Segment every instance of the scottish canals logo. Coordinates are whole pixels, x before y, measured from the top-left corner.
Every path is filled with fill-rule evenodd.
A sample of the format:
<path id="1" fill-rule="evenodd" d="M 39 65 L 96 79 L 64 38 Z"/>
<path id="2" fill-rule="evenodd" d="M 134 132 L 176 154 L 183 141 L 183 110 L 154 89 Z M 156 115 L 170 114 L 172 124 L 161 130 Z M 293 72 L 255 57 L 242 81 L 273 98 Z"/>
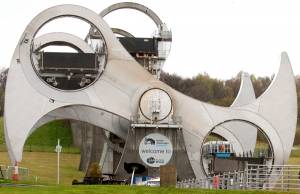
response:
<path id="1" fill-rule="evenodd" d="M 169 139 L 165 136 L 161 134 L 157 133 L 153 133 L 144 137 L 141 141 L 139 147 L 139 155 L 143 162 L 149 166 L 154 167 L 159 167 L 160 165 L 164 165 L 168 163 L 172 156 L 173 150 L 172 144 Z"/>

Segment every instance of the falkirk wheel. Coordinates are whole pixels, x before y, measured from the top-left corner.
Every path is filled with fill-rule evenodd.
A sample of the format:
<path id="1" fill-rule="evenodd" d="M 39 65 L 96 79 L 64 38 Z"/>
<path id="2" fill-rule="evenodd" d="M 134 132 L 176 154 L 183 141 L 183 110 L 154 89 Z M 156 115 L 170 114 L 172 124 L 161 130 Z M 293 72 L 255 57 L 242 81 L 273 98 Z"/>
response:
<path id="1" fill-rule="evenodd" d="M 202 102 L 186 96 L 170 87 L 159 80 L 160 71 L 167 56 L 172 39 L 172 35 L 166 26 L 154 12 L 145 6 L 134 3 L 120 3 L 111 6 L 100 13 L 100 16 L 86 8 L 74 5 L 61 5 L 49 8 L 38 15 L 29 23 L 21 37 L 13 56 L 9 70 L 6 88 L 4 122 L 6 143 L 12 163 L 21 161 L 24 143 L 29 135 L 38 127 L 53 120 L 68 119 L 85 122 L 99 127 L 116 136 L 125 142 L 125 146 L 119 147 L 109 140 L 107 133 L 102 136 L 107 143 L 101 151 L 106 154 L 108 147 L 112 147 L 119 152 L 119 157 L 108 157 L 114 173 L 121 177 L 128 176 L 122 167 L 125 162 L 136 162 L 144 164 L 147 168 L 147 175 L 156 175 L 160 165 L 172 164 L 176 166 L 179 178 L 205 178 L 207 173 L 202 161 L 203 149 L 206 137 L 213 131 L 232 143 L 237 152 L 242 152 L 254 150 L 258 128 L 268 140 L 272 153 L 272 164 L 277 165 L 286 164 L 290 154 L 294 139 L 297 119 L 297 103 L 295 82 L 291 66 L 287 54 L 282 52 L 279 71 L 269 87 L 261 96 L 256 99 L 249 76 L 244 74 L 238 96 L 231 107 L 222 107 Z M 145 13 L 155 22 L 158 28 L 158 32 L 152 39 L 136 38 L 124 29 L 110 28 L 102 18 L 112 11 L 124 8 L 135 9 Z M 36 35 L 45 24 L 60 17 L 76 17 L 86 22 L 92 26 L 85 40 L 70 34 L 60 32 L 45 34 L 37 38 Z M 66 45 L 75 49 L 77 53 L 44 52 L 42 49 L 50 45 Z M 149 50 L 142 52 L 137 48 L 141 45 Z M 156 144 L 161 144 L 166 150 L 157 149 Z M 119 34 L 124 37 L 115 37 Z"/>

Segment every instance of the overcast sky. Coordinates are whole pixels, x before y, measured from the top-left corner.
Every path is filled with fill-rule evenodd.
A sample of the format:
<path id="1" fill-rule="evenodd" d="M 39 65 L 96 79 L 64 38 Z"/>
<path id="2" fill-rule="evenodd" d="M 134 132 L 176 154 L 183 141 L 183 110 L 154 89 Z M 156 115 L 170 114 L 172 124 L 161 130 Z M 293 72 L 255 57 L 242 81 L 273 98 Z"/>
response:
<path id="1" fill-rule="evenodd" d="M 136 0 L 135 2 L 143 4 L 151 9 L 172 29 L 173 37 L 172 49 L 169 57 L 164 67 L 165 71 L 178 74 L 188 78 L 200 73 L 206 72 L 213 77 L 223 79 L 231 78 L 241 70 L 261 76 L 269 76 L 277 72 L 280 60 L 280 54 L 283 50 L 288 52 L 295 74 L 300 74 L 300 1 L 252 0 L 243 1 L 233 0 L 197 0 L 171 1 L 153 0 L 149 1 Z M 33 0 L 20 1 L 11 0 L 3 1 L 0 7 L 1 40 L 0 67 L 8 67 L 15 48 L 20 37 L 27 25 L 38 13 L 51 6 L 62 4 L 75 4 L 84 6 L 98 13 L 110 5 L 121 1 L 111 0 L 100 0 L 94 1 L 80 0 L 53 0 L 49 1 Z M 151 37 L 156 28 L 153 22 L 143 14 L 133 10 L 117 10 L 104 18 L 111 27 L 117 27 L 128 31 L 137 36 Z M 84 23 L 75 21 L 78 19 L 60 19 L 46 25 L 38 34 L 54 31 L 69 32 L 84 38 L 89 26 Z"/>

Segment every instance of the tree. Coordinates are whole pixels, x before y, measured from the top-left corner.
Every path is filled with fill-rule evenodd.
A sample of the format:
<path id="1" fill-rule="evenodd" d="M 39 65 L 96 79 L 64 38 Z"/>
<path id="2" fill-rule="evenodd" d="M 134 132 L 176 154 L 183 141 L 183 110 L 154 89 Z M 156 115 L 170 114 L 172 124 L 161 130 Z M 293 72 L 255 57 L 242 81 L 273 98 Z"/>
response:
<path id="1" fill-rule="evenodd" d="M 3 116 L 4 110 L 4 106 L 5 90 L 6 83 L 8 72 L 8 68 L 4 68 L 0 69 L 0 116 Z"/>

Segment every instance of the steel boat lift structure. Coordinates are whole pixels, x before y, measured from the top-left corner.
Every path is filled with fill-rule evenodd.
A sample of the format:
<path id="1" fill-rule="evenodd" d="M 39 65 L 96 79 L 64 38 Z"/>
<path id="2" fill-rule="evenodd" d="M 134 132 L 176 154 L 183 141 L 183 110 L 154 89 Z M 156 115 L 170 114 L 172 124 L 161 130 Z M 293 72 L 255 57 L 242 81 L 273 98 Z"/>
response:
<path id="1" fill-rule="evenodd" d="M 243 152 L 244 153 L 251 151 L 253 153 L 255 148 L 256 140 L 256 128 L 248 124 L 238 123 L 238 125 L 235 125 L 228 123 L 231 126 L 222 127 L 220 126 L 215 128 L 214 132 L 227 140 L 232 143 L 236 154 L 241 156 Z M 92 53 L 93 51 L 91 47 L 87 43 L 87 42 L 74 35 L 60 32 L 61 33 L 55 32 L 57 33 L 49 33 L 42 36 L 38 37 L 34 40 L 34 51 L 36 52 L 47 46 L 54 45 L 67 45 L 82 53 Z M 239 93 L 232 106 L 239 106 L 250 102 L 255 99 L 254 90 L 249 76 L 247 73 L 243 73 L 241 79 L 241 85 Z M 165 25 L 158 17 L 154 12 L 145 6 L 134 3 L 118 3 L 120 4 L 115 4 L 107 8 L 100 13 L 100 16 L 103 17 L 109 13 L 116 10 L 123 8 L 137 8 L 144 13 L 147 13 L 157 26 L 161 26 Z M 107 144 L 108 138 L 102 141 L 101 151 L 100 166 L 103 167 L 105 159 L 107 156 L 108 148 Z M 117 28 L 112 28 L 112 30 L 115 34 L 119 34 L 128 37 L 135 37 L 127 31 Z M 74 130 L 78 130 L 80 123 L 72 121 L 73 123 Z M 48 122 L 51 118 L 47 119 L 45 118 L 36 127 Z M 110 148 L 116 148 L 116 145 L 109 142 Z M 122 151 L 122 149 L 118 149 L 118 153 Z M 163 63 L 160 67 L 162 68 Z"/>
<path id="2" fill-rule="evenodd" d="M 258 99 L 247 99 L 240 88 L 239 98 L 242 103 L 235 103 L 230 107 L 221 107 L 199 101 L 182 94 L 160 81 L 139 64 L 128 52 L 119 41 L 112 30 L 100 16 L 86 8 L 74 5 L 59 5 L 48 9 L 42 12 L 33 19 L 26 28 L 19 41 L 14 53 L 11 63 L 6 86 L 4 120 L 6 141 L 10 157 L 13 162 L 21 162 L 23 147 L 28 136 L 38 127 L 50 121 L 60 119 L 72 119 L 86 122 L 105 129 L 126 141 L 133 115 L 141 115 L 144 124 L 159 125 L 181 125 L 187 156 L 194 175 L 198 179 L 206 177 L 201 162 L 201 149 L 205 138 L 211 131 L 221 124 L 233 121 L 243 121 L 252 124 L 261 129 L 268 139 L 273 152 L 273 164 L 279 165 L 286 164 L 290 154 L 295 134 L 297 118 L 297 99 L 294 75 L 287 55 L 284 51 L 281 55 L 281 61 L 279 71 L 269 87 Z M 37 69 L 38 59 L 36 54 L 44 45 L 58 43 L 68 44 L 83 53 L 88 53 L 97 60 L 98 74 L 90 79 L 90 83 L 86 83 L 87 78 L 80 77 L 80 83 L 84 83 L 83 87 L 70 90 L 55 87 L 55 80 L 51 79 L 45 74 L 41 75 L 42 69 Z M 50 21 L 60 17 L 75 17 L 83 20 L 94 26 L 85 42 L 71 34 L 57 33 L 46 34 L 41 37 L 35 37 L 40 28 Z M 141 100 L 144 94 L 157 88 L 167 93 L 171 100 L 166 111 L 157 113 L 155 119 L 148 117 L 147 109 L 142 115 Z M 227 131 L 219 129 L 217 133 L 223 136 L 230 134 L 236 134 L 234 142 L 248 136 L 235 129 Z M 159 30 L 158 39 L 162 41 L 169 40 L 170 34 L 165 25 L 158 25 Z M 253 142 L 257 135 L 253 132 L 247 146 L 240 149 L 253 149 Z M 101 42 L 101 49 L 91 46 L 94 37 Z M 115 5 L 115 9 L 122 7 L 139 7 L 129 3 Z M 181 117 L 180 123 L 176 123 L 175 117 Z M 148 8 L 144 13 L 151 13 Z M 73 74 L 70 74 L 68 78 L 72 78 Z M 228 139 L 234 136 L 228 135 Z"/>

